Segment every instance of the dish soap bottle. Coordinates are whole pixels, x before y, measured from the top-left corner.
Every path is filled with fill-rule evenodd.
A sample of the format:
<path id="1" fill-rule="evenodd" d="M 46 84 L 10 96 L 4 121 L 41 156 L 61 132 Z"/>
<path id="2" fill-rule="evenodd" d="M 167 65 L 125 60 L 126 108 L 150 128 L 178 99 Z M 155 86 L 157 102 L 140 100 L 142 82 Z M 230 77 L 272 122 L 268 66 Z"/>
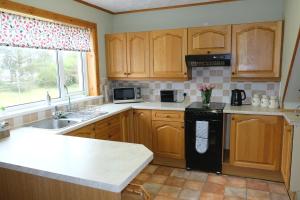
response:
<path id="1" fill-rule="evenodd" d="M 46 99 L 47 105 L 49 105 L 50 107 L 51 103 L 51 95 L 50 97 L 48 90 L 47 92 Z"/>

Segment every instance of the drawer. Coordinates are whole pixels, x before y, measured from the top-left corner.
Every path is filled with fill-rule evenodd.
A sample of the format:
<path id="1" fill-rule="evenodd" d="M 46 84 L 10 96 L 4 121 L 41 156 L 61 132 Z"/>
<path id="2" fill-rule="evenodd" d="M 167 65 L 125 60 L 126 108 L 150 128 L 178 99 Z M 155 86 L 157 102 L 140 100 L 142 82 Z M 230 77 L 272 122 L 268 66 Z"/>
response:
<path id="1" fill-rule="evenodd" d="M 156 110 L 152 110 L 152 120 L 156 121 L 168 121 L 179 122 L 183 122 L 184 120 L 184 112 L 182 111 L 166 111 Z"/>

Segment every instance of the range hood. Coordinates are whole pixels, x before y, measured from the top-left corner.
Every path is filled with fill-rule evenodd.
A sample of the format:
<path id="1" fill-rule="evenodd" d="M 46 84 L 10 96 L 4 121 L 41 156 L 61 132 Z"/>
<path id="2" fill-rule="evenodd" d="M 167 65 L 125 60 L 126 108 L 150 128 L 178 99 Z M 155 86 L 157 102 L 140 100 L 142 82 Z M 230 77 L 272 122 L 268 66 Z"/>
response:
<path id="1" fill-rule="evenodd" d="M 201 67 L 220 66 L 230 66 L 231 64 L 231 54 L 211 54 L 207 55 L 189 55 L 185 56 L 185 60 L 188 67 Z"/>

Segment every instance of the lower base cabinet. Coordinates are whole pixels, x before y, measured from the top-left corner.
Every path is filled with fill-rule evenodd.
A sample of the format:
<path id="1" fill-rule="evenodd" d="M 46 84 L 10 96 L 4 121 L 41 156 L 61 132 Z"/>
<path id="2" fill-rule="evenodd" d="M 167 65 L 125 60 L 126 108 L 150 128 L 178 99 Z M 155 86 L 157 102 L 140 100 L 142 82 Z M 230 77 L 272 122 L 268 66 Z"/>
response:
<path id="1" fill-rule="evenodd" d="M 282 152 L 281 169 L 281 173 L 287 190 L 289 190 L 290 186 L 291 165 L 292 155 L 293 129 L 293 128 L 286 120 L 284 123 L 284 127 L 282 141 Z"/>
<path id="2" fill-rule="evenodd" d="M 151 110 L 140 110 L 138 109 L 133 111 L 133 125 L 134 139 L 134 143 L 142 144 L 144 145 L 151 150 L 152 150 L 152 143 L 151 124 Z"/>
<path id="3" fill-rule="evenodd" d="M 267 170 L 274 171 L 280 171 L 281 161 L 282 130 L 282 118 L 278 116 L 247 115 L 239 115 L 235 114 L 232 115 L 231 124 L 230 147 L 230 164 L 236 166 L 248 168 Z"/>
<path id="4" fill-rule="evenodd" d="M 119 141 L 123 141 L 122 135 L 122 130 L 120 120 L 120 114 L 104 119 L 92 124 L 79 129 L 66 134 L 67 135 L 71 136 L 82 137 L 98 139 L 106 140 Z"/>

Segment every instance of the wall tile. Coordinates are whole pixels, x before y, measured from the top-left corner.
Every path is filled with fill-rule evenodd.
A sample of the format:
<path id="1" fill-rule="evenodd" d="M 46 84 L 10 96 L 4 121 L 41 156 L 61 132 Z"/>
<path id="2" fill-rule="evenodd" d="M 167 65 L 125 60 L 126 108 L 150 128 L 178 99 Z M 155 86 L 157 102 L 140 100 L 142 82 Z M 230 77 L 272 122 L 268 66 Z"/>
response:
<path id="1" fill-rule="evenodd" d="M 109 84 L 110 88 L 119 87 L 138 86 L 142 87 L 142 95 L 146 101 L 159 101 L 160 90 L 167 89 L 173 89 L 181 91 L 187 93 L 188 97 L 187 98 L 191 101 L 201 101 L 201 93 L 196 89 L 203 83 L 212 83 L 216 85 L 216 87 L 213 92 L 213 101 L 221 101 L 225 103 L 230 103 L 231 89 L 242 89 L 246 91 L 247 99 L 247 103 L 250 103 L 252 96 L 257 93 L 260 94 L 274 95 L 279 96 L 279 82 L 231 82 L 231 67 L 206 67 L 202 68 L 193 68 L 192 73 L 193 77 L 192 80 L 182 82 L 164 81 L 108 81 L 107 84 Z"/>

